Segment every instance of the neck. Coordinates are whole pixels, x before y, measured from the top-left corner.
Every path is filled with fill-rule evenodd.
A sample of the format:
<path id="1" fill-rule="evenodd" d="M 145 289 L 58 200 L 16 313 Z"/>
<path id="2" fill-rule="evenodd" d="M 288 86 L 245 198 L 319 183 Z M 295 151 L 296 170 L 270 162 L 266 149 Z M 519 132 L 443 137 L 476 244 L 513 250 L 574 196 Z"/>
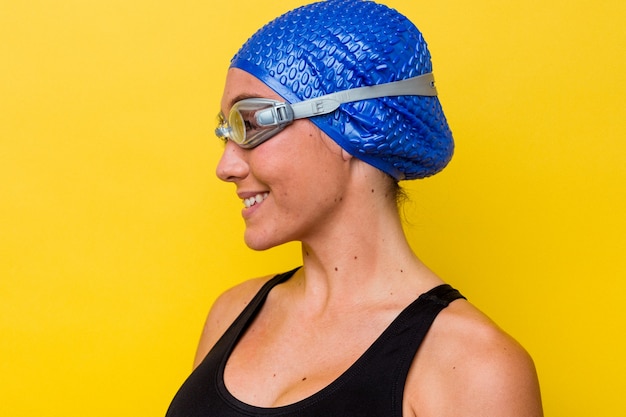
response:
<path id="1" fill-rule="evenodd" d="M 421 280 L 432 279 L 432 275 L 413 253 L 405 237 L 396 207 L 375 210 L 362 204 L 360 209 L 369 213 L 355 213 L 351 211 L 328 231 L 302 243 L 303 268 L 300 276 L 305 302 L 313 302 L 320 309 L 335 305 L 354 305 L 403 291 L 408 288 L 415 288 Z"/>

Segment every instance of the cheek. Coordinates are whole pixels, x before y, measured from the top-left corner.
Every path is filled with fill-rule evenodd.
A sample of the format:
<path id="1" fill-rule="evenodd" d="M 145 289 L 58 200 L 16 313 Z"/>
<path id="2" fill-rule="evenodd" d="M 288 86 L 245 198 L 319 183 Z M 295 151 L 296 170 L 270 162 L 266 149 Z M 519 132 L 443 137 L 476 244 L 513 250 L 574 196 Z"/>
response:
<path id="1" fill-rule="evenodd" d="M 304 165 L 310 166 L 312 161 L 318 158 L 308 150 L 307 142 L 300 136 L 290 131 L 289 128 L 285 130 L 256 148 L 251 152 L 249 162 L 251 167 L 261 181 L 265 177 L 274 179 L 294 175 L 298 168 Z"/>
<path id="2" fill-rule="evenodd" d="M 332 140 L 322 135 L 320 131 L 311 123 L 307 121 L 300 121 L 295 123 L 273 138 L 258 147 L 251 153 L 249 162 L 251 169 L 259 180 L 264 182 L 280 196 L 285 197 L 292 195 L 303 195 L 320 199 L 328 199 L 328 193 L 333 194 L 332 190 L 346 180 L 342 177 L 347 173 L 348 162 L 342 157 L 341 148 Z"/>
<path id="3" fill-rule="evenodd" d="M 255 178 L 262 182 L 272 185 L 276 180 L 285 174 L 287 169 L 289 168 L 288 159 L 283 157 L 281 150 L 273 145 L 270 141 L 266 142 L 253 150 L 250 154 L 248 161 L 251 172 Z"/>

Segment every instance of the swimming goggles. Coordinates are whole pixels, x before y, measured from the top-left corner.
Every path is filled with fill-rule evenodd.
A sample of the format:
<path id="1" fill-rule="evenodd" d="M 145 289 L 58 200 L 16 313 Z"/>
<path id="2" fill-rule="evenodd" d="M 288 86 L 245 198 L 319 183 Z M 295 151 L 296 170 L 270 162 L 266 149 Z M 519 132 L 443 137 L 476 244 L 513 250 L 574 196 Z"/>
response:
<path id="1" fill-rule="evenodd" d="M 295 120 L 331 113 L 342 104 L 352 102 L 383 97 L 412 95 L 423 96 L 437 96 L 432 72 L 422 75 L 402 80 L 371 86 L 359 87 L 325 95 L 293 104 L 276 100 L 261 98 L 254 98 L 244 99 L 235 103 L 231 108 L 227 118 L 221 111 L 218 116 L 218 127 L 214 130 L 218 138 L 232 141 L 242 148 L 250 149 L 255 147 L 269 139 Z"/>

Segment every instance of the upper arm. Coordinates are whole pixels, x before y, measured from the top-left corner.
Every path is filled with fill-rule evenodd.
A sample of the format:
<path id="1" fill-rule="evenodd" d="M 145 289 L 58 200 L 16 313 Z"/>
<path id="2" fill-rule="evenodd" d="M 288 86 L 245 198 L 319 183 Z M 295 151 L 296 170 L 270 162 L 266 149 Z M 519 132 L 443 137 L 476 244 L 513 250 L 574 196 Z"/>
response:
<path id="1" fill-rule="evenodd" d="M 534 364 L 528 353 L 512 338 L 466 303 L 461 303 L 453 308 L 454 304 L 450 306 L 450 312 L 442 312 L 441 319 L 437 318 L 432 334 L 428 335 L 416 358 L 415 369 L 411 369 L 407 386 L 411 391 L 405 393 L 410 399 L 410 408 L 415 416 L 424 417 L 434 416 L 439 417 L 455 416 L 474 417 L 539 417 L 543 416 L 538 380 Z"/>
<path id="2" fill-rule="evenodd" d="M 257 293 L 260 288 L 270 277 L 249 280 L 230 289 L 220 295 L 213 304 L 209 312 L 205 322 L 196 352 L 193 367 L 197 367 L 219 339 Z"/>
<path id="3" fill-rule="evenodd" d="M 465 386 L 460 386 L 457 382 L 457 388 L 460 392 L 458 407 L 468 410 L 467 416 L 496 416 L 539 417 L 543 415 L 538 380 L 534 364 L 528 353 L 515 341 L 503 334 L 493 336 L 492 345 L 482 351 L 477 352 L 473 357 L 467 359 L 467 365 L 462 371 L 460 381 L 465 381 Z"/>

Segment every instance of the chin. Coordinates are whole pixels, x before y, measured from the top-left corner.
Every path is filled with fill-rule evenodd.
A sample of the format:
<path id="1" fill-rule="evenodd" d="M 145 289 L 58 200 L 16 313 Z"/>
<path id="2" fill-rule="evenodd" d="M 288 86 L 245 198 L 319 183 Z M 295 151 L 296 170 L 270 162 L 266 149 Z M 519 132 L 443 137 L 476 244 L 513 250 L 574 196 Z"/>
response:
<path id="1" fill-rule="evenodd" d="M 254 234 L 250 232 L 246 231 L 244 235 L 244 241 L 247 246 L 251 249 L 257 251 L 262 251 L 267 250 L 280 245 L 285 242 L 274 240 L 276 239 L 269 239 L 265 237 Z"/>

